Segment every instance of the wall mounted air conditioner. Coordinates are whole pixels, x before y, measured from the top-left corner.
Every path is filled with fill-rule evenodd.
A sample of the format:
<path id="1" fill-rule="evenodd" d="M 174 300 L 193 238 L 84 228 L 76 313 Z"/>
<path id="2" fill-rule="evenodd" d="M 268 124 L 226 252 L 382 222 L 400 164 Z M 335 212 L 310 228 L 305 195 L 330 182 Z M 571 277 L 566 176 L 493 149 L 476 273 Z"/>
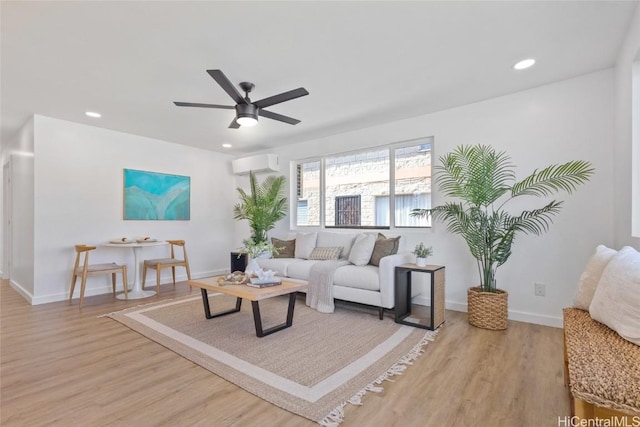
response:
<path id="1" fill-rule="evenodd" d="M 233 173 L 237 175 L 241 175 L 248 174 L 251 170 L 255 173 L 262 172 L 279 172 L 280 168 L 278 155 L 274 154 L 261 154 L 257 155 L 238 159 L 232 161 L 232 165 Z"/>

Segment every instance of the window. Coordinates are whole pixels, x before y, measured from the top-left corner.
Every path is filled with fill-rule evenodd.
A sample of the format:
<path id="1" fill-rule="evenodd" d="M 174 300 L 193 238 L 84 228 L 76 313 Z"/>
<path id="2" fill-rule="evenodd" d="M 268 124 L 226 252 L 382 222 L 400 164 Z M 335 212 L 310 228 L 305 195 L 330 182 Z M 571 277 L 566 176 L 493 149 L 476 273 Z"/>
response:
<path id="1" fill-rule="evenodd" d="M 335 199 L 335 226 L 360 226 L 361 216 L 361 199 L 359 195 L 354 196 L 337 196 Z"/>
<path id="2" fill-rule="evenodd" d="M 297 162 L 295 166 L 296 180 L 296 191 L 298 212 L 295 216 L 297 226 L 320 226 L 342 228 L 355 228 L 430 227 L 429 218 L 417 218 L 409 215 L 414 208 L 431 208 L 431 162 L 432 142 L 430 138 L 362 151 L 329 156 L 324 158 Z"/>
<path id="3" fill-rule="evenodd" d="M 428 222 L 426 218 L 413 217 L 409 214 L 413 209 L 420 208 L 427 209 L 431 207 L 430 195 L 426 194 L 403 194 L 399 195 L 395 195 L 395 207 L 394 211 L 395 221 L 395 227 L 419 227 L 428 226 Z M 389 196 L 378 196 L 376 199 L 376 224 L 384 224 L 389 222 L 388 218 L 390 213 L 389 202 Z"/>
<path id="4" fill-rule="evenodd" d="M 394 209 L 395 227 L 430 227 L 430 219 L 424 217 L 420 218 L 410 216 L 411 210 L 420 208 L 426 209 L 431 207 L 431 143 L 424 143 L 400 148 L 394 149 L 395 167 Z"/>
<path id="5" fill-rule="evenodd" d="M 309 225 L 308 216 L 308 201 L 306 200 L 298 200 L 297 205 L 297 221 L 298 225 L 305 226 Z"/>
<path id="6" fill-rule="evenodd" d="M 328 157 L 325 160 L 324 176 L 325 210 L 325 227 L 331 227 L 350 226 L 375 227 L 375 194 L 389 194 L 389 149 L 378 150 Z M 358 224 L 346 224 L 337 222 L 338 214 L 335 210 L 338 205 L 338 201 L 347 196 L 352 196 L 358 193 Z"/>
<path id="7" fill-rule="evenodd" d="M 296 191 L 297 201 L 296 224 L 300 226 L 320 226 L 320 161 L 303 162 L 296 165 L 297 185 Z"/>

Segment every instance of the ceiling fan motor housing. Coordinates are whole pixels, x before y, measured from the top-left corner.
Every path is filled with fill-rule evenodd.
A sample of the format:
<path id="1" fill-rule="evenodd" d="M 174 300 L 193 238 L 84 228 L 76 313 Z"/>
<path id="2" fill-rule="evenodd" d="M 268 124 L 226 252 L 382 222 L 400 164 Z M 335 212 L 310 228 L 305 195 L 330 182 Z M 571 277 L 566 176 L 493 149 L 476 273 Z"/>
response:
<path id="1" fill-rule="evenodd" d="M 258 107 L 252 104 L 237 104 L 235 107 L 237 113 L 236 118 L 249 117 L 253 118 L 257 120 L 258 116 Z"/>

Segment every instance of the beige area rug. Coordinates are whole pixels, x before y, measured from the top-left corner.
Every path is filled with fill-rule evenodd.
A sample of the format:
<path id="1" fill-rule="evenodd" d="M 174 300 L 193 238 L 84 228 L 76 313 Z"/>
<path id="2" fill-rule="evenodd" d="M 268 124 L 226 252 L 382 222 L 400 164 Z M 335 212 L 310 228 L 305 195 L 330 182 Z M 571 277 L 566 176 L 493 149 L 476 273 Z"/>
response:
<path id="1" fill-rule="evenodd" d="M 244 301 L 240 312 L 212 319 L 205 319 L 201 296 L 191 296 L 132 308 L 107 315 L 141 334 L 272 404 L 326 426 L 335 426 L 342 422 L 346 403 L 359 405 L 367 391 L 382 392 L 381 383 L 392 376 L 399 375 L 423 352 L 424 346 L 435 338 L 435 333 L 395 323 L 391 318 L 380 320 L 376 315 L 338 306 L 333 314 L 322 314 L 305 306 L 304 298 L 298 297 L 294 313 L 293 326 L 262 338 L 256 337 L 250 301 Z M 283 323 L 286 317 L 288 296 L 260 301 L 264 328 Z M 214 293 L 210 298 L 212 314 L 235 307 L 235 298 Z"/>

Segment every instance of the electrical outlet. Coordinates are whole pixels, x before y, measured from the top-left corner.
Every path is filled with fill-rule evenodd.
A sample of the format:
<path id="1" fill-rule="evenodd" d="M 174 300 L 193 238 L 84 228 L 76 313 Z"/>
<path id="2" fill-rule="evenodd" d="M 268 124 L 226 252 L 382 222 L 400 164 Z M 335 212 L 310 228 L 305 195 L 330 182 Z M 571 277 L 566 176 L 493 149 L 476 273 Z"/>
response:
<path id="1" fill-rule="evenodd" d="M 538 283 L 534 283 L 534 291 L 536 296 L 545 296 L 546 287 L 545 284 Z"/>

